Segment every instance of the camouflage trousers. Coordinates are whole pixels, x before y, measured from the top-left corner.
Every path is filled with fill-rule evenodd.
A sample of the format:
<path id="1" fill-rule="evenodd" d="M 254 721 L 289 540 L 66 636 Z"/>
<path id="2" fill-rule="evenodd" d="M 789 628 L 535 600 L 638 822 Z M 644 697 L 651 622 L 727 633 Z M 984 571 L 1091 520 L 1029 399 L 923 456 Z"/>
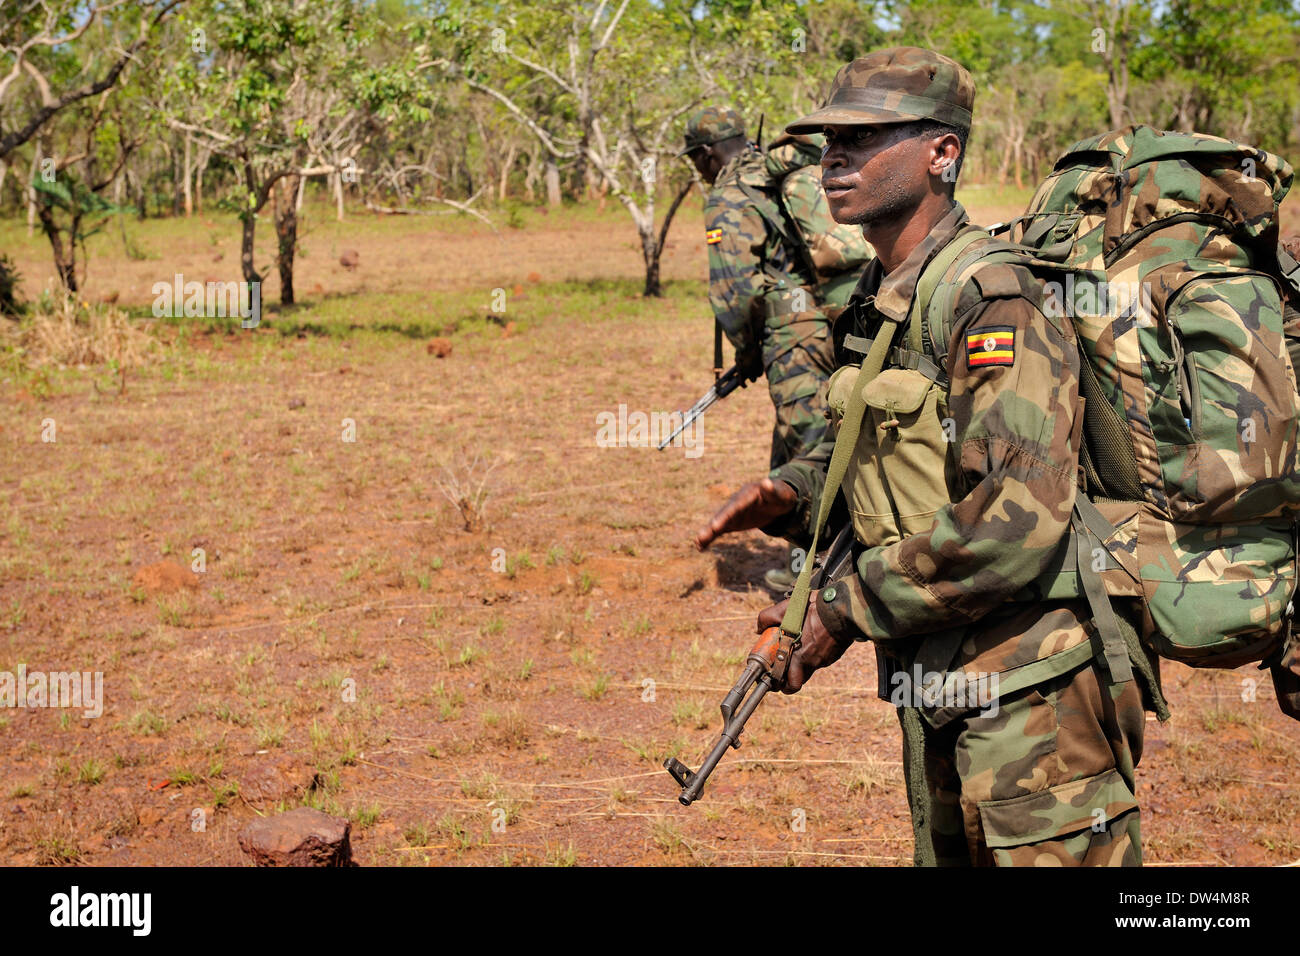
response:
<path id="1" fill-rule="evenodd" d="M 834 368 L 831 340 L 823 319 L 819 331 L 776 355 L 769 363 L 766 370 L 769 391 L 776 413 L 776 421 L 772 436 L 770 468 L 774 468 L 811 451 L 823 440 L 828 423 L 824 413 L 827 381 Z M 785 332 L 799 327 L 789 326 Z"/>
<path id="2" fill-rule="evenodd" d="M 939 866 L 1141 866 L 1139 808 L 1136 801 L 1134 772 L 1141 755 L 1146 716 L 1137 680 L 1112 687 L 1095 659 L 1062 676 L 1008 695 L 993 705 L 954 720 L 938 729 L 926 726 L 926 775 L 930 798 L 930 833 Z"/>

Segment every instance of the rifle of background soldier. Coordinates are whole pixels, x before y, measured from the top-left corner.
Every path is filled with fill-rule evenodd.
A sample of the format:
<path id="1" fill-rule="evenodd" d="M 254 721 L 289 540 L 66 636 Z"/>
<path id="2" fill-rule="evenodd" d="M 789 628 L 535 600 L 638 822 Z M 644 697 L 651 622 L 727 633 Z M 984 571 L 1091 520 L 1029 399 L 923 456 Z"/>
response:
<path id="1" fill-rule="evenodd" d="M 715 319 L 714 328 L 714 354 L 713 369 L 715 383 L 691 408 L 682 413 L 682 423 L 656 447 L 663 450 L 710 407 L 739 387 L 745 387 L 763 373 L 761 368 L 748 367 L 742 371 L 738 363 L 726 371 L 722 372 L 723 352 L 723 329 Z M 715 181 L 721 169 L 735 156 L 746 148 L 745 144 L 738 145 L 723 142 L 695 148 L 688 154 L 700 176 L 710 183 Z M 761 148 L 764 117 L 760 115 L 756 144 Z"/>

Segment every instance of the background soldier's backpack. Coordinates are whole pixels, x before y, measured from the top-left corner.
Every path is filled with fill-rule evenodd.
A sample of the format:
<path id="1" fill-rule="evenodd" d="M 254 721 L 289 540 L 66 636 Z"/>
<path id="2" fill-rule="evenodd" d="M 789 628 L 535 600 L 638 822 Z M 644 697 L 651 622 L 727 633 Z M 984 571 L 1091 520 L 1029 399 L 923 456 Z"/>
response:
<path id="1" fill-rule="evenodd" d="M 859 227 L 839 224 L 831 217 L 821 184 L 821 137 L 816 135 L 794 136 L 787 134 L 772 141 L 764 151 L 766 171 L 771 178 L 770 197 L 765 197 L 745 186 L 750 198 L 769 226 L 800 252 L 805 270 L 815 277 L 815 294 L 820 304 L 843 306 L 854 288 L 862 268 L 874 256 Z"/>
<path id="2" fill-rule="evenodd" d="M 980 264 L 994 261 L 1027 262 L 1046 281 L 1047 310 L 1070 316 L 1081 348 L 1081 393 L 1084 409 L 1080 462 L 1085 491 L 1075 515 L 1077 570 L 1058 575 L 1089 597 L 1099 628 L 1105 631 L 1110 597 L 1138 599 L 1144 611 L 1141 637 L 1161 655 L 1194 666 L 1231 668 L 1257 660 L 1272 665 L 1283 710 L 1300 718 L 1299 670 L 1290 620 L 1296 585 L 1296 520 L 1300 510 L 1300 396 L 1286 345 L 1281 283 L 1295 281 L 1278 256 L 1278 206 L 1292 183 L 1292 169 L 1281 157 L 1215 137 L 1135 126 L 1077 143 L 1061 157 L 1010 234 L 1019 243 L 980 243 L 948 272 L 926 309 L 931 335 L 961 284 Z"/>

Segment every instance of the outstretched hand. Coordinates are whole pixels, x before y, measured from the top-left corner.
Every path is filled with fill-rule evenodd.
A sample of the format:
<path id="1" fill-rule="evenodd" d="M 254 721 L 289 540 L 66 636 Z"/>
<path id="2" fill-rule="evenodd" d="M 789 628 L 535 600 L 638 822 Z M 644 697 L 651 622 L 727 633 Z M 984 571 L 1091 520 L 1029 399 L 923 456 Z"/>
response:
<path id="1" fill-rule="evenodd" d="M 697 548 L 702 551 L 708 549 L 715 539 L 723 535 L 737 531 L 762 527 L 793 510 L 798 505 L 798 496 L 792 487 L 786 482 L 765 477 L 759 481 L 746 484 L 735 493 L 728 500 L 697 533 L 694 540 Z"/>

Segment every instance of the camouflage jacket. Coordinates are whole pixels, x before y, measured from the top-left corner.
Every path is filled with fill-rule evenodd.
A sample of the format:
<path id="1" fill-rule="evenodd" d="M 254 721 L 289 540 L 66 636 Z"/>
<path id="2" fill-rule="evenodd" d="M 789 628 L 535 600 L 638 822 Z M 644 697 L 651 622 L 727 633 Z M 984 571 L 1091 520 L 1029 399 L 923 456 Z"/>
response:
<path id="1" fill-rule="evenodd" d="M 958 670 L 1045 679 L 1076 666 L 1088 638 L 1086 604 L 1080 601 L 1022 601 L 1026 591 L 1061 559 L 1069 535 L 1078 464 L 1075 424 L 1079 401 L 1079 362 L 1072 324 L 1042 313 L 1042 284 L 1022 267 L 1002 264 L 992 276 L 981 270 L 961 285 L 950 328 L 946 368 L 958 463 L 946 476 L 952 503 L 939 509 L 929 530 L 888 545 L 859 551 L 854 573 L 821 590 L 816 598 L 821 621 L 839 639 L 873 640 L 893 656 L 942 674 Z M 961 230 L 968 217 L 958 203 L 899 267 L 886 277 L 878 260 L 867 266 L 842 320 L 852 332 L 870 337 L 884 315 L 905 321 L 922 268 Z M 772 477 L 786 480 L 799 494 L 799 507 L 787 527 L 763 530 L 787 534 L 811 526 L 834 442 L 826 440 L 812 454 L 773 470 Z M 991 332 L 1004 333 L 1011 331 L 1014 357 L 1011 365 L 968 364 Z M 929 714 L 937 724 L 944 714 Z"/>
<path id="2" fill-rule="evenodd" d="M 813 280 L 801 249 L 791 248 L 770 228 L 742 188 L 742 184 L 771 197 L 774 183 L 765 166 L 764 154 L 751 147 L 732 159 L 720 172 L 705 205 L 705 223 L 709 260 L 710 302 L 716 318 L 739 356 L 748 355 L 756 358 L 761 350 L 764 367 L 806 335 L 809 329 L 790 330 L 792 315 L 767 318 L 763 301 L 781 289 L 811 288 Z M 810 299 L 807 306 L 812 309 L 816 304 Z"/>

